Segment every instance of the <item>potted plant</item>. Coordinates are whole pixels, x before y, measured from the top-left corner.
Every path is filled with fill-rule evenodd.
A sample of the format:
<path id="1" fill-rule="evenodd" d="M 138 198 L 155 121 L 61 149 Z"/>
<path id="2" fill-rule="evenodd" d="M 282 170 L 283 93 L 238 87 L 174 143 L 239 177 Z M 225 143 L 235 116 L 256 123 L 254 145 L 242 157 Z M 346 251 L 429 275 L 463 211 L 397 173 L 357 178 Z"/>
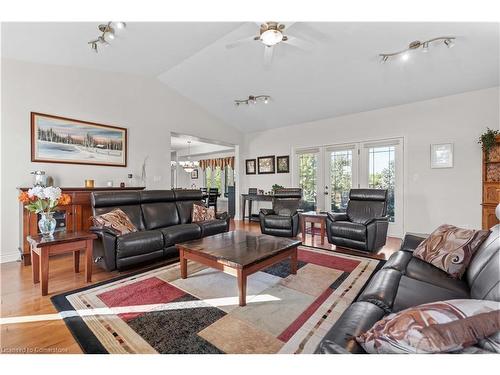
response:
<path id="1" fill-rule="evenodd" d="M 68 205 L 71 201 L 71 197 L 67 194 L 62 194 L 60 187 L 49 187 L 35 186 L 26 192 L 22 192 L 18 197 L 19 201 L 25 204 L 25 208 L 31 212 L 37 213 L 41 215 L 38 225 L 40 232 L 43 237 L 52 237 L 56 226 L 56 221 L 53 217 L 53 213 L 58 205 Z"/>
<path id="2" fill-rule="evenodd" d="M 481 144 L 482 148 L 485 153 L 485 157 L 487 162 L 489 161 L 489 154 L 492 148 L 495 146 L 496 142 L 496 137 L 500 132 L 497 130 L 493 130 L 487 127 L 487 131 L 481 135 L 479 140 L 478 143 Z"/>
<path id="3" fill-rule="evenodd" d="M 284 187 L 280 185 L 276 184 L 273 184 L 272 187 L 272 193 L 274 193 L 277 191 L 275 190 L 283 189 Z"/>

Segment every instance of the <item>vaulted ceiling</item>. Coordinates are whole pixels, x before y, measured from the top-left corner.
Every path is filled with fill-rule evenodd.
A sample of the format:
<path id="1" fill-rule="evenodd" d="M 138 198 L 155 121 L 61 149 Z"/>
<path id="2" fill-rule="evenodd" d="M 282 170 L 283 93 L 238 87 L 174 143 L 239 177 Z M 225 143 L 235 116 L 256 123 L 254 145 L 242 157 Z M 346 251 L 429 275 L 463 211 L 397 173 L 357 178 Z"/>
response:
<path id="1" fill-rule="evenodd" d="M 128 23 L 126 28 L 111 45 L 94 54 L 86 43 L 97 35 L 96 23 L 7 23 L 2 25 L 2 57 L 42 63 L 75 66 L 144 75 L 156 78 L 231 125 L 245 132 L 255 131 L 390 106 L 499 85 L 499 25 L 495 23 L 332 23 L 302 22 L 292 23 L 285 33 L 310 42 L 306 50 L 282 43 L 275 46 L 273 59 L 269 67 L 264 64 L 264 46 L 258 41 L 243 43 L 235 48 L 227 49 L 226 44 L 258 34 L 258 26 L 255 22 L 233 23 Z M 455 48 L 437 45 L 428 52 L 414 51 L 408 61 L 396 60 L 380 65 L 377 54 L 403 49 L 413 40 L 423 40 L 444 35 L 457 36 Z M 235 106 L 233 100 L 259 94 L 271 95 L 269 104 L 260 103 L 252 106 Z"/>

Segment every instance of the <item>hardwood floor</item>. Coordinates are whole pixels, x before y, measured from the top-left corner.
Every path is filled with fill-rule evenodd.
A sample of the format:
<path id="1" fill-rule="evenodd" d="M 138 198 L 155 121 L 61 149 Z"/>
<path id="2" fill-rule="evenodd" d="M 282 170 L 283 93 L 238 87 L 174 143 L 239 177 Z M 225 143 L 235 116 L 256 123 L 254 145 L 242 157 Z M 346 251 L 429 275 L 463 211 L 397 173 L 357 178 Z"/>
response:
<path id="1" fill-rule="evenodd" d="M 72 255 L 55 256 L 50 259 L 49 275 L 49 295 L 41 296 L 39 284 L 33 285 L 30 266 L 24 266 L 19 262 L 1 263 L 1 313 L 0 348 L 2 353 L 81 353 L 81 350 L 50 301 L 50 296 L 89 285 L 85 281 L 85 272 L 74 274 Z M 401 239 L 388 237 L 386 246 L 377 253 L 371 256 L 380 259 L 385 259 L 400 248 Z M 126 272 L 106 272 L 94 265 L 92 279 L 93 283 L 114 278 L 137 270 L 137 268 Z M 237 221 L 231 221 L 231 230 L 237 229 L 255 232 L 260 232 L 259 224 Z M 304 245 L 319 247 L 330 250 L 334 250 L 335 246 L 329 244 L 326 240 L 324 245 L 320 245 L 319 236 L 307 235 Z M 341 252 L 351 254 L 368 256 L 363 252 L 359 252 L 342 249 L 335 249 Z"/>

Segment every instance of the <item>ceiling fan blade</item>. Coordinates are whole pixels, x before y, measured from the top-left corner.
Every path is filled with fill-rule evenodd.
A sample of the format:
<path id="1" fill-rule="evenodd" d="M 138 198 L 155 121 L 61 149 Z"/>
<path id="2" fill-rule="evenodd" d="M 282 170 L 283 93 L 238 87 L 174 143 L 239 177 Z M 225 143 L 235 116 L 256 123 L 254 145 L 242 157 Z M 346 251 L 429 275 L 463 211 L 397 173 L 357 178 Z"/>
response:
<path id="1" fill-rule="evenodd" d="M 274 53 L 274 47 L 267 47 L 267 45 L 264 49 L 264 66 L 268 67 L 271 65 Z"/>
<path id="2" fill-rule="evenodd" d="M 303 39 L 288 35 L 287 34 L 287 39 L 284 43 L 303 50 L 308 50 L 312 49 L 313 45 L 312 43 Z"/>
<path id="3" fill-rule="evenodd" d="M 255 36 L 244 38 L 228 44 L 225 45 L 226 49 L 231 49 L 239 46 L 242 44 L 248 43 L 249 42 L 254 41 Z"/>

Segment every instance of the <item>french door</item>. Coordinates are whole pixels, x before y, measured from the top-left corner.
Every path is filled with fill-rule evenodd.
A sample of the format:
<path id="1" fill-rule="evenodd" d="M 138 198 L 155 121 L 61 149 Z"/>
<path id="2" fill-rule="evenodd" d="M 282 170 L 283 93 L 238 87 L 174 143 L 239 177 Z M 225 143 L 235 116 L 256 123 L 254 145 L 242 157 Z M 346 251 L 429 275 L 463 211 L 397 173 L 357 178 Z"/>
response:
<path id="1" fill-rule="evenodd" d="M 345 212 L 349 198 L 349 192 L 351 188 L 379 188 L 388 190 L 388 197 L 389 235 L 393 236 L 402 237 L 404 229 L 403 224 L 403 139 L 392 139 L 379 141 L 327 146 L 296 151 L 296 171 L 298 186 L 302 187 L 305 204 L 304 209 L 340 212 Z"/>

